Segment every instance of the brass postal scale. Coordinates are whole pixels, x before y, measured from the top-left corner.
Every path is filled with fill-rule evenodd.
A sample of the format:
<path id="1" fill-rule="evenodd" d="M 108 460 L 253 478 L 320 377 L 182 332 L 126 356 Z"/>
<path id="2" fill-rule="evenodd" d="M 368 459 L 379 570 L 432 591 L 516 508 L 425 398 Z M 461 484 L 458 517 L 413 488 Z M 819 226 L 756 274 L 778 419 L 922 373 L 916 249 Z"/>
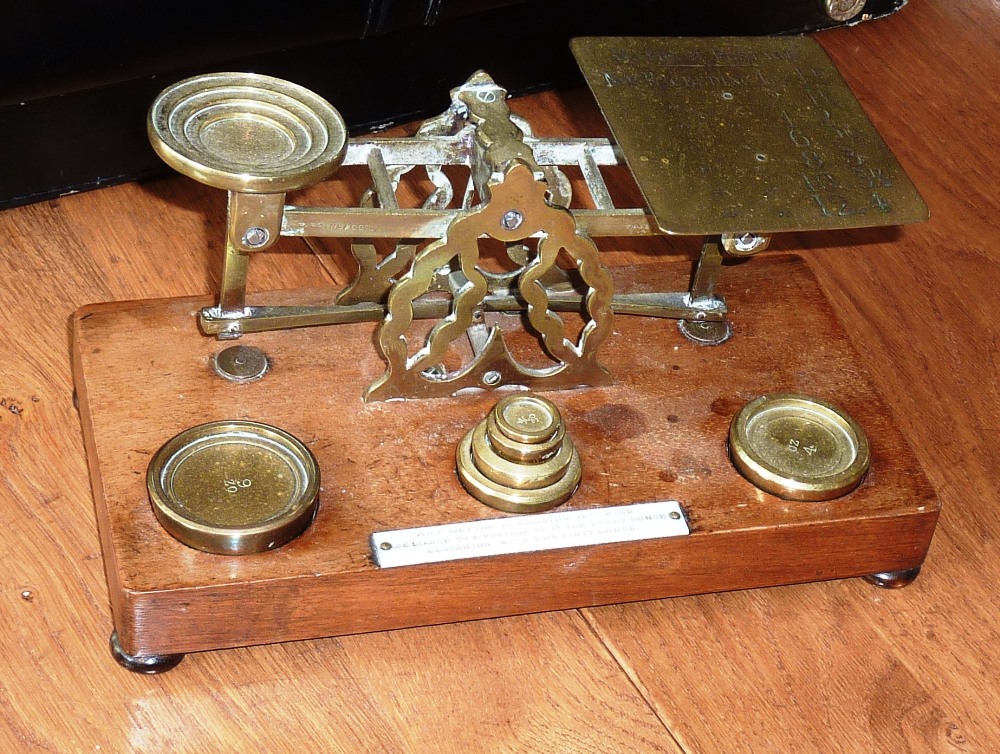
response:
<path id="1" fill-rule="evenodd" d="M 208 74 L 169 86 L 152 105 L 147 129 L 156 151 L 179 172 L 228 192 L 228 223 L 219 296 L 87 305 L 75 317 L 75 373 L 114 618 L 113 655 L 126 667 L 147 673 L 169 669 L 188 652 L 709 592 L 858 576 L 883 586 L 902 586 L 916 577 L 935 529 L 940 504 L 806 263 L 794 254 L 762 252 L 776 233 L 892 225 L 926 220 L 927 208 L 821 48 L 809 38 L 581 38 L 572 47 L 614 138 L 541 138 L 507 108 L 505 91 L 482 71 L 452 92 L 450 107 L 409 137 L 347 137 L 341 115 L 322 98 L 292 83 L 256 74 Z M 248 268 L 282 236 L 348 238 L 358 273 L 342 290 L 295 290 L 246 295 Z M 667 234 L 704 237 L 699 258 L 607 267 L 595 239 L 626 249 L 630 238 Z M 358 179 L 356 206 L 297 206 L 286 195 L 335 176 Z M 627 164 L 646 206 L 618 207 L 603 175 Z"/>

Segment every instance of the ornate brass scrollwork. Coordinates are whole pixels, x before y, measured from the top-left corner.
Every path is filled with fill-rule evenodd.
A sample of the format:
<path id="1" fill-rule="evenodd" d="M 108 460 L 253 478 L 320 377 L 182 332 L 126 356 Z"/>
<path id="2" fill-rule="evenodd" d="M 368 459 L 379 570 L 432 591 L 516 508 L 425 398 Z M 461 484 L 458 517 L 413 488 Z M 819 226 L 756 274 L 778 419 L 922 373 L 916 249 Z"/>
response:
<path id="1" fill-rule="evenodd" d="M 444 238 L 434 242 L 418 253 L 410 270 L 393 287 L 388 296 L 386 316 L 379 330 L 378 344 L 387 363 L 386 372 L 365 392 L 366 401 L 406 397 L 444 397 L 468 387 L 492 388 L 512 384 L 548 389 L 609 383 L 611 375 L 597 362 L 597 349 L 611 331 L 613 283 L 592 241 L 578 232 L 572 214 L 545 201 L 548 185 L 537 178 L 526 163 L 515 157 L 498 181 L 495 177 L 488 182 L 490 200 L 453 220 Z M 529 323 L 539 336 L 544 350 L 558 363 L 549 368 L 529 368 L 513 360 L 498 326 L 491 327 L 485 343 L 471 362 L 449 373 L 441 369 L 448 346 L 470 330 L 488 292 L 487 281 L 478 268 L 480 258 L 478 240 L 482 234 L 503 242 L 519 242 L 533 236 L 538 238 L 537 253 L 517 275 L 517 295 L 525 302 Z M 588 320 L 575 344 L 566 338 L 563 320 L 549 308 L 548 292 L 538 280 L 553 267 L 561 249 L 575 262 L 579 275 L 588 289 L 583 299 Z M 456 258 L 465 283 L 455 292 L 450 314 L 433 327 L 423 346 L 412 356 L 408 356 L 406 333 L 412 323 L 414 301 L 430 289 L 435 273 Z"/>

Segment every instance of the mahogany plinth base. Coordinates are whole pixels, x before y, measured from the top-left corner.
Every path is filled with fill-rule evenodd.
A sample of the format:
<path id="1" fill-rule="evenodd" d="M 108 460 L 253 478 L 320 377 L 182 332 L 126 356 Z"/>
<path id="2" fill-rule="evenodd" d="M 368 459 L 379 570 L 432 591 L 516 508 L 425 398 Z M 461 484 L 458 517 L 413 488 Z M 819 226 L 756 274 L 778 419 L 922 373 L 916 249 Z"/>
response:
<path id="1" fill-rule="evenodd" d="M 380 569 L 372 561 L 368 540 L 372 532 L 505 516 L 466 494 L 455 473 L 455 447 L 465 432 L 484 417 L 500 395 L 481 392 L 451 398 L 364 404 L 361 393 L 384 369 L 373 345 L 375 324 L 344 325 L 248 335 L 241 342 L 263 349 L 271 361 L 270 371 L 258 381 L 237 385 L 212 371 L 212 355 L 228 346 L 199 334 L 195 315 L 208 298 L 98 304 L 80 309 L 75 320 L 74 369 L 117 638 L 124 655 L 145 657 L 710 592 L 906 571 L 923 563 L 938 518 L 940 503 L 804 260 L 792 255 L 765 255 L 724 270 L 721 288 L 732 313 L 733 338 L 718 347 L 699 346 L 683 338 L 674 320 L 619 316 L 600 356 L 616 380 L 611 386 L 545 393 L 558 407 L 583 460 L 580 489 L 558 511 L 671 499 L 683 505 L 692 533 L 683 537 Z M 276 551 L 244 556 L 211 555 L 182 545 L 157 524 L 147 496 L 145 476 L 150 457 L 166 440 L 191 425 L 222 419 L 249 419 L 279 426 L 303 440 L 318 459 L 322 482 L 318 515 L 303 535 Z M 727 431 L 734 414 L 749 400 L 769 392 L 801 392 L 835 403 L 850 413 L 870 437 L 872 460 L 868 475 L 854 493 L 823 503 L 788 502 L 763 493 L 738 474 L 727 457 Z M 619 290 L 675 290 L 688 279 L 690 263 L 672 261 L 612 270 Z M 298 291 L 255 295 L 255 304 L 329 301 L 329 291 Z M 521 321 L 514 315 L 496 315 L 513 334 Z"/>

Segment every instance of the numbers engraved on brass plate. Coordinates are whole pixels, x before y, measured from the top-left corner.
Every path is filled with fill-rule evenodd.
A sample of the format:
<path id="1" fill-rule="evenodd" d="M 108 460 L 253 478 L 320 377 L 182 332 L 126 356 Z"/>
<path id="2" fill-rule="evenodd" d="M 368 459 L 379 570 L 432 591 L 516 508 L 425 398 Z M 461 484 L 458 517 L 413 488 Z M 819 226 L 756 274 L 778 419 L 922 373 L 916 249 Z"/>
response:
<path id="1" fill-rule="evenodd" d="M 252 487 L 252 480 L 248 478 L 243 479 L 228 479 L 224 480 L 225 489 L 229 493 L 235 493 L 239 491 L 239 489 Z"/>
<path id="2" fill-rule="evenodd" d="M 788 439 L 787 450 L 792 453 L 799 453 L 800 450 L 807 455 L 810 456 L 814 455 L 818 449 L 815 444 L 811 444 L 803 446 L 801 440 L 794 438 Z"/>

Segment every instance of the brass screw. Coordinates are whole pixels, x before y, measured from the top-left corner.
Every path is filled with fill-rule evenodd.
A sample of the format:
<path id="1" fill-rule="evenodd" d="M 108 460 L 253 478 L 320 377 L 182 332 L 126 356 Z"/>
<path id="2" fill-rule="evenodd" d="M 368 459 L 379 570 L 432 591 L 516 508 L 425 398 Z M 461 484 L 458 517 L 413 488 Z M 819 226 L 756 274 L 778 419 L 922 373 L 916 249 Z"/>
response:
<path id="1" fill-rule="evenodd" d="M 267 243 L 269 239 L 269 234 L 267 230 L 257 226 L 247 229 L 242 238 L 242 244 L 247 247 L 252 248 L 257 248 Z"/>
<path id="2" fill-rule="evenodd" d="M 825 5 L 827 14 L 832 21 L 843 22 L 848 20 L 859 14 L 863 9 L 867 0 L 826 0 Z"/>
<path id="3" fill-rule="evenodd" d="M 502 217 L 501 222 L 503 228 L 509 231 L 514 231 L 523 223 L 524 217 L 522 212 L 512 209 L 506 212 Z"/>
<path id="4" fill-rule="evenodd" d="M 726 254 L 737 256 L 750 256 L 766 249 L 770 241 L 770 236 L 764 234 L 747 232 L 736 234 L 723 234 L 722 238 L 723 248 Z"/>
<path id="5" fill-rule="evenodd" d="M 737 250 L 743 252 L 751 252 L 755 250 L 762 244 L 764 240 L 761 236 L 751 233 L 744 233 L 736 238 L 735 245 Z"/>

